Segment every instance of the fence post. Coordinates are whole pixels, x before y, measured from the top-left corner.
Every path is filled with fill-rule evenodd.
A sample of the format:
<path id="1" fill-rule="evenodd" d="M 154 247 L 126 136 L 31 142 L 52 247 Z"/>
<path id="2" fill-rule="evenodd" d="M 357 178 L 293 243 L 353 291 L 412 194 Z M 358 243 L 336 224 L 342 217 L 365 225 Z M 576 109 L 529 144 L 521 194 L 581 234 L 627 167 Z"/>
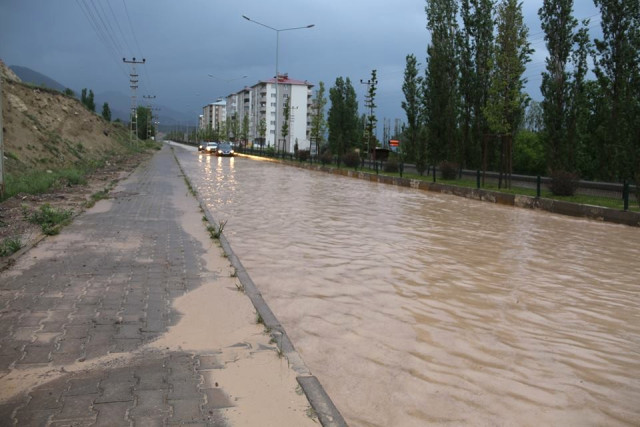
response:
<path id="1" fill-rule="evenodd" d="M 537 198 L 540 198 L 541 194 L 541 177 L 539 174 L 537 177 L 537 183 L 536 190 Z"/>
<path id="2" fill-rule="evenodd" d="M 436 180 L 436 166 L 434 163 L 433 168 L 433 181 L 435 184 Z"/>
<path id="3" fill-rule="evenodd" d="M 477 189 L 480 189 L 481 179 L 480 180 L 481 176 L 479 168 L 477 171 L 476 179 Z"/>
<path id="4" fill-rule="evenodd" d="M 625 178 L 623 185 L 623 197 L 624 207 L 624 211 L 627 211 L 629 208 L 629 183 Z"/>

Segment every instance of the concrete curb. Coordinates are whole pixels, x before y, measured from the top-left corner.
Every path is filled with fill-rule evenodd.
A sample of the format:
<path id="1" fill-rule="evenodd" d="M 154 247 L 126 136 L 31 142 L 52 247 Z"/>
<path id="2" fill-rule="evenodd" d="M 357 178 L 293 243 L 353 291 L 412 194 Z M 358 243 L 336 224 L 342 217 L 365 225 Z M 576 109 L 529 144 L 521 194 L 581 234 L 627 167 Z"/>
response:
<path id="1" fill-rule="evenodd" d="M 238 257 L 234 253 L 229 242 L 222 232 L 220 234 L 219 241 L 231 264 L 235 269 L 239 281 L 244 288 L 244 292 L 248 296 L 262 320 L 265 327 L 276 342 L 279 349 L 287 359 L 289 364 L 297 374 L 296 378 L 305 393 L 310 404 L 324 427 L 343 427 L 348 425 L 316 377 L 311 374 L 300 355 L 296 350 L 283 327 L 268 305 Z M 204 203 L 196 189 L 190 183 L 194 196 L 200 205 L 208 222 L 217 229 L 218 223 Z M 174 157 L 184 178 L 189 181 L 177 157 L 174 151 Z"/>

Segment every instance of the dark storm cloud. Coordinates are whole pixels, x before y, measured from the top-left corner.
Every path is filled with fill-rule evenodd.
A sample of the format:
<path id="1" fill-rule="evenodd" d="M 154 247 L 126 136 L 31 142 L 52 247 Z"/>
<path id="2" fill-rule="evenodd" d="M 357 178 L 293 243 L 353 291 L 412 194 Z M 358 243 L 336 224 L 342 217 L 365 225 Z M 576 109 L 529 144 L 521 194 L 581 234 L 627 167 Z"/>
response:
<path id="1" fill-rule="evenodd" d="M 1 0 L 0 5 L 0 58 L 9 65 L 22 65 L 47 75 L 76 90 L 86 86 L 97 92 L 116 91 L 129 95 L 129 67 L 122 63 L 122 57 L 145 57 L 147 63 L 137 69 L 140 75 L 140 94 L 154 94 L 158 103 L 191 114 L 194 120 L 203 105 L 275 74 L 276 32 L 242 19 L 242 14 L 275 28 L 287 28 L 314 24 L 314 28 L 280 32 L 279 70 L 295 78 L 316 83 L 322 79 L 329 88 L 338 76 L 350 77 L 361 101 L 365 88 L 358 80 L 369 78 L 372 69 L 378 69 L 378 118 L 404 118 L 400 105 L 405 56 L 413 52 L 424 66 L 426 47 L 429 41 L 423 0 L 370 1 L 304 0 L 259 1 L 255 0 L 158 0 L 154 1 L 108 0 L 45 1 L 41 0 Z M 534 98 L 539 97 L 539 74 L 543 70 L 545 51 L 537 15 L 542 0 L 524 0 L 524 13 L 536 51 L 527 73 L 530 83 L 527 89 Z M 596 14 L 592 1 L 576 1 L 575 16 L 583 18 Z M 246 75 L 246 79 L 228 81 Z"/>

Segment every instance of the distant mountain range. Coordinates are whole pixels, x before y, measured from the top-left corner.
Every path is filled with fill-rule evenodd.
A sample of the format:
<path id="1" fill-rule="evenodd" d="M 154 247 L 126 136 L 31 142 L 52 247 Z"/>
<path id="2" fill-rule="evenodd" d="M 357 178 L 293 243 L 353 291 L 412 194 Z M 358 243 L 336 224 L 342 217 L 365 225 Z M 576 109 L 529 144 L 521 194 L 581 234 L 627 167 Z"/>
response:
<path id="1" fill-rule="evenodd" d="M 125 122 L 129 120 L 129 113 L 131 106 L 131 97 L 120 92 L 114 91 L 109 91 L 101 93 L 95 93 L 95 100 L 96 110 L 99 114 L 102 110 L 102 105 L 107 102 L 111 111 L 113 120 L 119 119 Z M 12 65 L 8 67 L 24 82 L 38 86 L 42 86 L 62 92 L 69 87 L 64 85 L 49 77 L 43 74 L 26 67 L 20 66 Z M 154 104 L 154 108 L 161 108 L 156 114 L 161 124 L 160 128 L 168 129 L 175 123 L 189 121 L 193 124 L 197 121 L 194 117 L 161 105 Z M 77 89 L 71 88 L 78 97 L 82 89 Z M 138 105 L 145 105 L 144 100 L 138 99 Z"/>
<path id="2" fill-rule="evenodd" d="M 44 86 L 48 88 L 53 89 L 60 91 L 64 91 L 67 87 L 52 79 L 47 76 L 37 72 L 29 68 L 25 67 L 12 65 L 8 67 L 24 82 L 33 84 L 37 86 Z"/>

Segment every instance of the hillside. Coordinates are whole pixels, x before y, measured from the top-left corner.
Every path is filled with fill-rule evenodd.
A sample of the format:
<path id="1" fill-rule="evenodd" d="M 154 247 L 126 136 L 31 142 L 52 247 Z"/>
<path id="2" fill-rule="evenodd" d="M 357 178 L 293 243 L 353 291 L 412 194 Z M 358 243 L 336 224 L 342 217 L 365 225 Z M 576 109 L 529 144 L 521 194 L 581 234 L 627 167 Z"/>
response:
<path id="1" fill-rule="evenodd" d="M 39 88 L 22 83 L 4 64 L 0 63 L 3 80 L 2 90 L 5 166 L 8 173 L 19 173 L 31 170 L 59 169 L 101 159 L 108 155 L 121 154 L 127 151 L 128 130 L 121 125 L 107 122 L 98 115 L 87 110 L 78 100 L 53 90 Z"/>
<path id="2" fill-rule="evenodd" d="M 140 143 L 140 147 L 132 147 L 128 141 L 129 133 L 125 126 L 107 122 L 97 115 L 87 110 L 77 99 L 66 96 L 56 91 L 23 84 L 13 72 L 0 61 L 0 71 L 2 75 L 2 105 L 5 178 L 7 199 L 0 203 L 0 270 L 12 259 L 7 256 L 16 251 L 13 243 L 18 242 L 20 247 L 28 247 L 38 241 L 43 235 L 39 225 L 30 222 L 29 218 L 46 206 L 58 211 L 78 214 L 100 198 L 108 197 L 109 192 L 119 180 L 125 177 L 142 161 L 151 155 L 152 150 L 141 149 L 149 144 Z M 33 186 L 41 189 L 32 194 Z M 9 241 L 12 249 L 7 252 Z"/>

